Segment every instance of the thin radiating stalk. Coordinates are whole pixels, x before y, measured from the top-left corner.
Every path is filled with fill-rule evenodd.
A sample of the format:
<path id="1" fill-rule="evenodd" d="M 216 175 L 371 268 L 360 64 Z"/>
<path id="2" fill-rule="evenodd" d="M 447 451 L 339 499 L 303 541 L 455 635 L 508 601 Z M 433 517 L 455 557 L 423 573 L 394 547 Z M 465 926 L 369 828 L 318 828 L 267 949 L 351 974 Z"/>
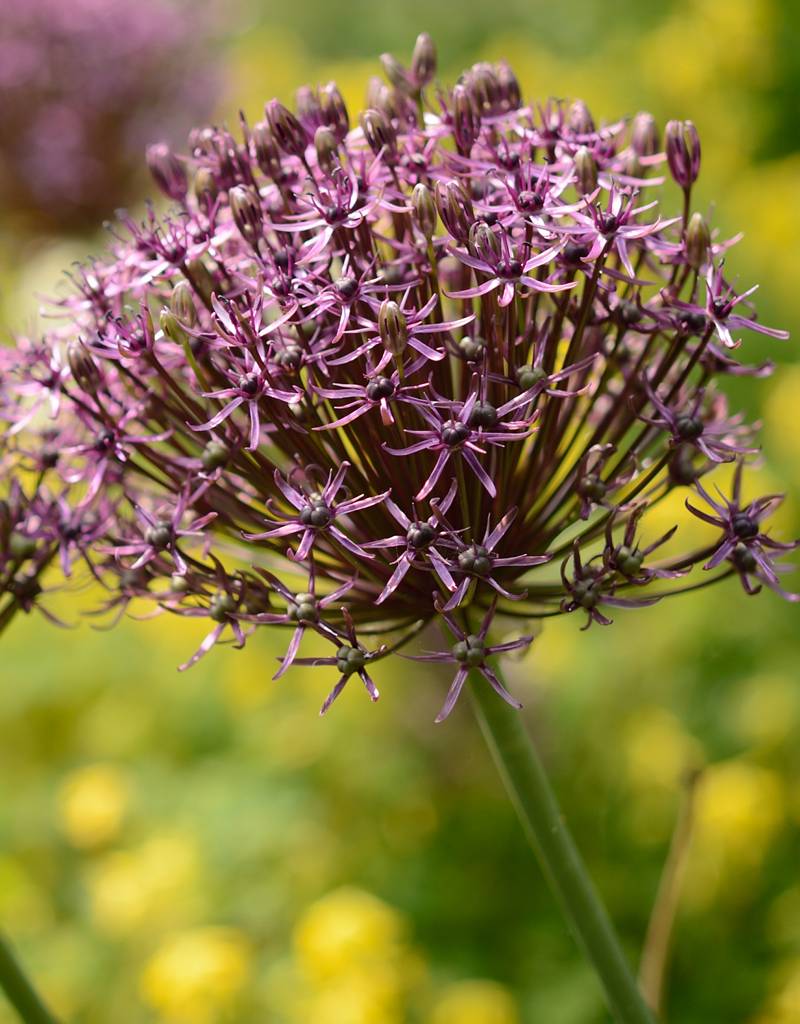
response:
<path id="1" fill-rule="evenodd" d="M 49 1011 L 21 967 L 8 940 L 0 932 L 0 987 L 24 1024 L 57 1024 L 56 1019 Z"/>
<path id="2" fill-rule="evenodd" d="M 519 713 L 500 700 L 478 673 L 473 673 L 470 688 L 475 712 L 483 734 L 528 840 L 536 852 L 551 888 L 556 896 L 574 935 L 601 982 L 608 1006 L 618 1024 L 655 1024 L 655 1019 L 645 1003 L 607 913 L 592 883 L 568 828 L 542 764 Z"/>

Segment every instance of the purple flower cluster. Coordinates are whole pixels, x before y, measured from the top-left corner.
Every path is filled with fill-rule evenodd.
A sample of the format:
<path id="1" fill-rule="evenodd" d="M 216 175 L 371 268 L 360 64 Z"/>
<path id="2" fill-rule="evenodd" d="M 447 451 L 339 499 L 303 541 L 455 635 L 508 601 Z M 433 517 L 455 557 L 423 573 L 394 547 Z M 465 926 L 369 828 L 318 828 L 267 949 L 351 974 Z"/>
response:
<path id="1" fill-rule="evenodd" d="M 797 545 L 775 542 L 763 523 L 779 498 L 741 502 L 742 467 L 758 452 L 742 416 L 729 414 L 716 378 L 753 371 L 733 358 L 742 329 L 784 338 L 786 333 L 761 326 L 748 298 L 723 277 L 724 242 L 690 206 L 701 151 L 691 122 L 669 124 L 665 156 L 649 114 L 597 127 L 583 102 L 526 105 L 507 65 L 476 64 L 451 91 L 429 89 L 437 66 L 432 42 L 421 35 L 409 69 L 384 56 L 391 84 L 371 83 L 367 109 L 353 125 L 335 84 L 299 90 L 295 113 L 273 100 L 260 121 L 235 135 L 215 126 L 193 132 L 186 156 L 159 147 L 149 160 L 155 180 L 176 206 L 170 217 L 123 222 L 107 258 L 82 267 L 62 308 L 65 320 L 44 338 L 3 353 L 0 417 L 8 426 L 2 452 L 3 478 L 13 480 L 0 521 L 0 627 L 17 612 L 42 607 L 43 574 L 52 563 L 67 577 L 80 562 L 108 592 L 102 610 L 118 617 L 134 599 L 173 614 L 209 619 L 210 631 L 189 664 L 227 638 L 241 646 L 258 626 L 286 629 L 289 644 L 275 675 L 301 664 L 328 665 L 338 675 L 323 711 L 354 675 L 376 699 L 373 668 L 428 626 L 438 624 L 442 650 L 415 656 L 458 666 L 440 718 L 448 714 L 472 668 L 513 704 L 491 665 L 494 655 L 529 644 L 531 636 L 497 636 L 498 626 L 575 612 L 606 625 L 612 608 L 642 606 L 731 575 L 751 594 L 764 585 L 795 601 L 780 585 L 775 556 Z M 677 490 L 688 491 L 687 512 L 713 526 L 717 538 L 671 555 L 681 524 L 654 540 L 646 534 L 647 512 Z M 714 497 L 700 479 L 721 462 L 735 463 L 732 497 Z M 672 194 L 660 169 L 668 170 L 683 192 L 683 215 L 659 215 L 658 198 Z M 310 634 L 331 646 L 330 657 L 298 657 Z M 696 565 L 707 571 L 699 583 L 684 580 Z"/>
<path id="2" fill-rule="evenodd" d="M 37 225 L 55 229 L 90 227 L 109 215 L 125 197 L 139 171 L 145 144 L 159 138 L 182 138 L 191 124 L 212 109 L 219 85 L 211 41 L 213 22 L 208 4 L 191 5 L 163 0 L 69 0 L 3 0 L 0 11 L 0 192 L 4 208 L 15 216 L 24 214 Z"/>

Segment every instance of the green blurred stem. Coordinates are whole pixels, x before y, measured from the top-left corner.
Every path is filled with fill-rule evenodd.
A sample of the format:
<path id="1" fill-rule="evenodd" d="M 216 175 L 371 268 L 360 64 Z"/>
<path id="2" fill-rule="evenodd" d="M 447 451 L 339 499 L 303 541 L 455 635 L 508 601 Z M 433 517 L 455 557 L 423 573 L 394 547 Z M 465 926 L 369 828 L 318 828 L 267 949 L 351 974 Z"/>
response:
<path id="1" fill-rule="evenodd" d="M 542 764 L 519 713 L 502 701 L 478 673 L 473 671 L 470 681 L 473 705 L 483 734 L 528 839 L 537 854 L 548 881 L 582 950 L 594 968 L 603 987 L 609 1008 L 618 1024 L 655 1024 L 655 1019 L 645 1003 L 606 911 L 593 885 L 568 829 Z"/>
<path id="2" fill-rule="evenodd" d="M 0 987 L 24 1024 L 57 1024 L 56 1018 L 51 1015 L 22 969 L 8 941 L 0 931 Z"/>

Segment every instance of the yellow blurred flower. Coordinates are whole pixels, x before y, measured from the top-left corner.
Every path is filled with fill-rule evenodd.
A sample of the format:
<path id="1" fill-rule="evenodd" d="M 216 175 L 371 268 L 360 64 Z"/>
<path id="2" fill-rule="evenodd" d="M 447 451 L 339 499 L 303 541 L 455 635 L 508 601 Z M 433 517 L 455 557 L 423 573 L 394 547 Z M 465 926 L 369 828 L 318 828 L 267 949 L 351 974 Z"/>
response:
<path id="1" fill-rule="evenodd" d="M 236 929 L 220 927 L 202 927 L 178 933 L 167 938 L 149 959 L 141 975 L 140 990 L 144 1000 L 167 1020 L 179 1024 L 215 1024 L 226 1018 L 244 988 L 251 971 L 252 952 L 246 936 Z"/>
<path id="2" fill-rule="evenodd" d="M 635 788 L 661 787 L 673 790 L 677 788 L 684 773 L 698 766 L 702 759 L 702 749 L 697 741 L 685 731 L 677 717 L 664 708 L 650 706 L 640 708 L 627 720 L 622 736 L 622 745 L 629 782 Z"/>
<path id="3" fill-rule="evenodd" d="M 726 899 L 735 902 L 747 896 L 750 879 L 761 864 L 772 842 L 785 821 L 787 807 L 780 776 L 768 769 L 740 759 L 715 764 L 706 770 L 698 785 L 696 796 L 694 837 L 686 888 L 687 901 L 694 907 L 705 908 L 723 890 Z M 736 885 L 729 884 L 733 878 Z"/>
<path id="4" fill-rule="evenodd" d="M 79 849 L 91 849 L 111 842 L 118 836 L 129 804 L 130 790 L 128 780 L 122 771 L 113 764 L 96 763 L 74 770 L 63 780 L 58 793 L 58 809 L 61 828 L 70 842 Z"/>
<path id="5" fill-rule="evenodd" d="M 455 983 L 447 987 L 437 998 L 429 1019 L 430 1024 L 519 1024 L 520 1019 L 515 1001 L 506 988 L 493 981 L 475 979 Z"/>
<path id="6" fill-rule="evenodd" d="M 424 975 L 424 966 L 406 940 L 405 920 L 400 912 L 368 892 L 352 887 L 343 887 L 324 896 L 309 907 L 297 923 L 294 933 L 295 956 L 302 977 L 297 989 L 299 996 L 291 1016 L 301 1024 L 403 1024 L 408 993 Z"/>
<path id="7" fill-rule="evenodd" d="M 367 970 L 357 970 L 327 983 L 301 1004 L 298 1024 L 404 1024 L 406 1017 L 404 1002 L 404 986 L 396 971 L 389 968 L 371 967 Z"/>
<path id="8" fill-rule="evenodd" d="M 398 911 L 368 892 L 352 887 L 344 887 L 327 894 L 308 908 L 297 923 L 294 932 L 294 945 L 300 965 L 312 979 L 321 982 L 354 969 L 361 969 L 370 964 L 385 962 L 402 954 L 405 921 Z"/>
<path id="9" fill-rule="evenodd" d="M 113 934 L 127 934 L 145 925 L 151 929 L 157 926 L 170 926 L 196 911 L 203 890 L 201 885 L 199 855 L 192 837 L 178 833 L 168 833 L 152 837 L 136 847 L 109 854 L 94 868 L 89 878 L 92 914 L 99 927 Z"/>
<path id="10" fill-rule="evenodd" d="M 733 723 L 739 736 L 748 744 L 775 745 L 788 738 L 795 731 L 800 707 L 795 680 L 789 675 L 765 673 L 749 679 L 742 687 L 732 709 Z"/>

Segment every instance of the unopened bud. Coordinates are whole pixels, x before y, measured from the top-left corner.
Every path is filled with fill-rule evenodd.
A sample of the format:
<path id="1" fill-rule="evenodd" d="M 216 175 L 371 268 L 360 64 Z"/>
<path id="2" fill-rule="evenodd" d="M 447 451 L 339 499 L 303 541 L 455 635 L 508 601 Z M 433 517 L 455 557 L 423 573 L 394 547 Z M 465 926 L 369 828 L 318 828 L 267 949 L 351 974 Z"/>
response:
<path id="1" fill-rule="evenodd" d="M 207 443 L 200 456 L 203 467 L 206 472 L 212 472 L 224 466 L 228 461 L 230 456 L 230 452 L 227 446 L 220 441 L 213 439 Z"/>
<path id="2" fill-rule="evenodd" d="M 418 88 L 422 88 L 430 83 L 435 76 L 437 68 L 437 53 L 435 45 L 431 37 L 426 33 L 421 33 L 416 40 L 411 59 L 411 74 Z"/>
<path id="3" fill-rule="evenodd" d="M 648 112 L 639 112 L 633 119 L 631 130 L 631 146 L 634 152 L 638 157 L 651 156 L 657 153 L 659 149 L 659 134 L 656 122 L 652 114 Z"/>
<path id="4" fill-rule="evenodd" d="M 380 56 L 380 61 L 387 78 L 393 87 L 402 91 L 409 92 L 411 84 L 409 80 L 408 73 L 399 60 L 389 53 L 385 53 Z"/>
<path id="5" fill-rule="evenodd" d="M 411 201 L 415 222 L 426 239 L 430 241 L 434 233 L 437 221 L 437 215 L 436 206 L 431 191 L 424 183 L 420 182 L 413 189 Z"/>
<path id="6" fill-rule="evenodd" d="M 100 372 L 94 359 L 83 341 L 79 339 L 72 339 L 67 346 L 67 359 L 70 370 L 75 381 L 82 390 L 88 394 L 95 394 L 101 382 Z"/>
<path id="7" fill-rule="evenodd" d="M 665 134 L 667 162 L 673 178 L 680 187 L 685 190 L 689 189 L 697 179 L 699 173 L 701 154 L 700 140 L 694 124 L 690 120 L 682 121 L 673 120 L 667 123 Z"/>
<path id="8" fill-rule="evenodd" d="M 408 334 L 406 318 L 399 306 L 394 300 L 383 300 L 379 313 L 379 331 L 382 343 L 387 351 L 396 356 L 402 354 L 408 344 Z"/>
<path id="9" fill-rule="evenodd" d="M 153 179 L 161 191 L 169 198 L 177 202 L 184 201 L 188 188 L 187 176 L 183 163 L 165 143 L 158 143 L 148 147 L 146 151 L 146 160 Z"/>
<path id="10" fill-rule="evenodd" d="M 182 326 L 177 316 L 169 309 L 165 307 L 160 311 L 159 322 L 161 329 L 165 336 L 178 345 L 182 345 L 188 340 L 188 336 Z"/>
<path id="11" fill-rule="evenodd" d="M 568 123 L 571 130 L 577 134 L 589 134 L 595 131 L 595 125 L 590 112 L 584 101 L 579 99 L 574 101 L 570 107 L 568 115 Z"/>
<path id="12" fill-rule="evenodd" d="M 316 129 L 314 137 L 314 145 L 317 157 L 318 166 L 328 173 L 330 173 L 337 161 L 338 146 L 336 137 L 330 128 L 325 126 L 321 126 Z"/>
<path id="13" fill-rule="evenodd" d="M 709 228 L 705 219 L 699 212 L 695 212 L 690 219 L 686 231 L 686 247 L 687 261 L 693 269 L 699 270 L 708 262 L 711 244 L 711 237 Z"/>
<path id="14" fill-rule="evenodd" d="M 265 107 L 266 118 L 275 141 L 280 149 L 291 156 L 304 157 L 307 142 L 306 133 L 300 121 L 282 104 L 277 100 L 273 99 Z"/>
<path id="15" fill-rule="evenodd" d="M 298 119 L 308 132 L 313 132 L 322 122 L 322 113 L 321 106 L 317 92 L 307 85 L 303 85 L 297 90 L 295 102 Z"/>
<path id="16" fill-rule="evenodd" d="M 193 328 L 197 323 L 198 319 L 192 290 L 187 281 L 179 281 L 174 288 L 170 300 L 170 309 L 182 324 Z"/>
<path id="17" fill-rule="evenodd" d="M 490 114 L 501 106 L 501 90 L 497 74 L 494 67 L 486 62 L 481 62 L 472 66 L 465 76 L 463 84 L 467 87 L 475 108 L 477 112 Z"/>
<path id="18" fill-rule="evenodd" d="M 375 155 L 384 150 L 384 155 L 394 153 L 396 146 L 396 132 L 385 114 L 378 110 L 372 109 L 362 112 L 360 119 L 361 126 L 365 139 Z"/>
<path id="19" fill-rule="evenodd" d="M 388 90 L 388 88 L 381 78 L 373 75 L 368 80 L 365 98 L 365 109 L 381 109 L 384 95 Z"/>
<path id="20" fill-rule="evenodd" d="M 481 124 L 481 119 L 474 106 L 468 89 L 463 85 L 456 85 L 453 90 L 453 133 L 459 152 L 463 155 L 468 156 L 480 132 Z"/>
<path id="21" fill-rule="evenodd" d="M 8 547 L 9 553 L 15 561 L 21 562 L 29 558 L 36 552 L 37 542 L 35 538 L 15 531 L 9 536 Z"/>
<path id="22" fill-rule="evenodd" d="M 499 259 L 501 253 L 499 240 L 488 224 L 483 221 L 479 221 L 471 227 L 469 234 L 469 246 L 474 255 L 481 260 L 493 264 Z"/>
<path id="23" fill-rule="evenodd" d="M 330 82 L 320 90 L 320 101 L 324 123 L 331 129 L 339 143 L 343 141 L 349 130 L 349 117 L 346 105 L 340 91 L 334 82 Z"/>
<path id="24" fill-rule="evenodd" d="M 515 74 L 509 64 L 503 61 L 496 64 L 496 73 L 501 93 L 503 107 L 510 111 L 517 110 L 521 104 L 521 92 L 518 80 Z"/>
<path id="25" fill-rule="evenodd" d="M 261 237 L 263 230 L 263 213 L 260 200 L 254 189 L 248 186 L 236 185 L 229 192 L 229 199 L 231 211 L 235 224 L 244 238 L 252 244 Z"/>
<path id="26" fill-rule="evenodd" d="M 576 179 L 576 188 L 581 195 L 586 195 L 594 192 L 598 184 L 598 171 L 597 164 L 590 150 L 585 146 L 580 146 L 576 153 L 574 160 L 574 168 Z"/>
<path id="27" fill-rule="evenodd" d="M 196 172 L 193 181 L 193 190 L 196 197 L 201 206 L 207 211 L 212 207 L 216 200 L 219 192 L 217 182 L 213 173 L 209 168 L 200 166 Z"/>
<path id="28" fill-rule="evenodd" d="M 267 122 L 261 120 L 253 128 L 251 138 L 253 154 L 260 169 L 266 176 L 274 180 L 282 174 L 280 151 Z"/>
<path id="29" fill-rule="evenodd" d="M 472 201 L 460 183 L 454 180 L 449 180 L 443 184 L 437 183 L 435 198 L 439 215 L 449 234 L 459 242 L 464 242 L 468 239 L 470 229 L 475 219 Z"/>

